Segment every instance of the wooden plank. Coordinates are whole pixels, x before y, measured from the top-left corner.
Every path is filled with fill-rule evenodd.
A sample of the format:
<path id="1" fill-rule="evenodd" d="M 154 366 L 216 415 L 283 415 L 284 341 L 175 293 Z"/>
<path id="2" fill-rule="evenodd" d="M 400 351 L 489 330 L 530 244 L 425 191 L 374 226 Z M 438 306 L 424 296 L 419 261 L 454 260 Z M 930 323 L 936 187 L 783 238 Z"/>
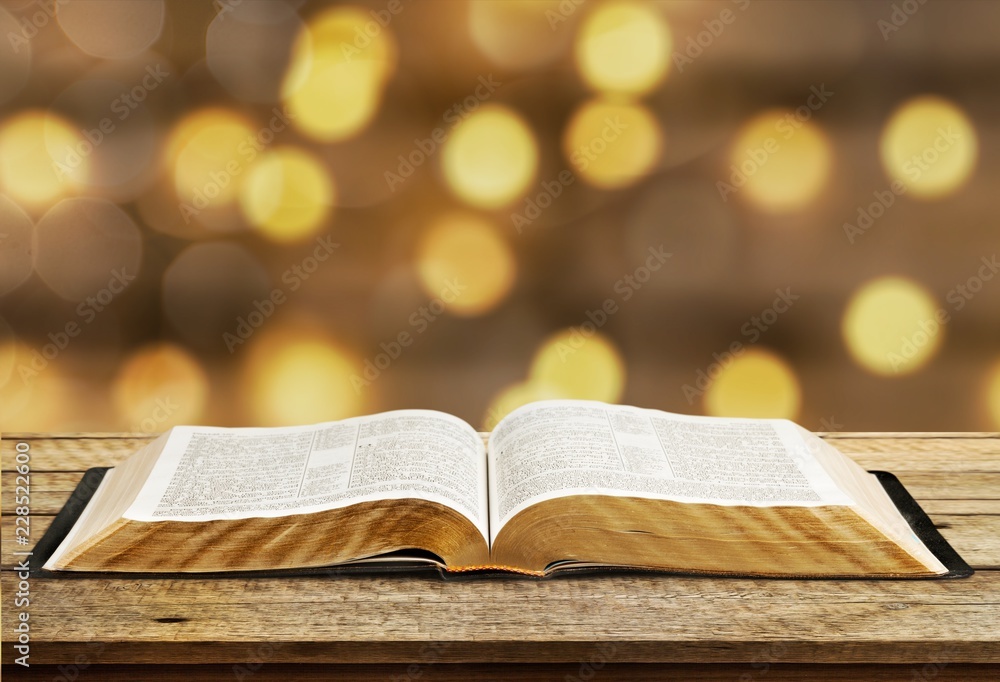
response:
<path id="1" fill-rule="evenodd" d="M 439 661 L 578 662 L 601 643 L 613 643 L 619 662 L 745 662 L 760 654 L 761 642 L 781 645 L 774 662 L 927 662 L 932 652 L 948 651 L 951 662 L 1000 663 L 1000 572 L 983 572 L 970 579 L 954 581 L 796 581 L 612 576 L 539 582 L 522 580 L 446 582 L 437 580 L 375 578 L 219 580 L 34 580 L 31 585 L 32 656 L 36 663 L 66 663 L 83 654 L 96 662 L 136 663 L 151 662 L 219 663 L 235 661 L 249 649 L 280 641 L 288 647 L 273 653 L 272 662 L 419 662 L 421 647 L 445 643 Z M 16 576 L 8 571 L 2 577 L 5 594 L 14 592 Z M 4 610 L 4 640 L 12 634 L 13 618 Z"/>
<path id="2" fill-rule="evenodd" d="M 930 515 L 932 519 L 940 515 L 995 515 L 1000 514 L 1000 500 L 919 500 L 920 504 L 924 511 Z"/>
<path id="3" fill-rule="evenodd" d="M 766 647 L 761 659 L 733 665 L 605 663 L 601 652 L 596 652 L 593 659 L 564 664 L 450 664 L 431 661 L 418 664 L 335 665 L 279 664 L 264 662 L 260 654 L 249 649 L 245 660 L 225 665 L 162 665 L 154 666 L 85 664 L 70 667 L 70 674 L 79 671 L 79 680 L 187 680 L 191 682 L 214 682 L 227 679 L 251 679 L 255 682 L 330 682 L 357 682 L 375 680 L 420 680 L 424 682 L 535 682 L 601 680 L 628 682 L 749 682 L 765 677 L 770 682 L 799 682 L 816 679 L 838 682 L 930 682 L 994 682 L 1000 674 L 1000 666 L 941 662 L 901 665 L 845 665 L 777 664 L 769 662 Z M 46 681 L 69 679 L 59 666 L 33 665 L 27 670 L 4 665 L 3 676 L 9 680 Z"/>
<path id="4" fill-rule="evenodd" d="M 137 438 L 39 438 L 27 441 L 11 438 L 5 435 L 0 444 L 0 459 L 3 471 L 13 471 L 15 466 L 16 446 L 18 442 L 27 442 L 29 446 L 30 467 L 33 472 L 52 471 L 83 471 L 94 466 L 113 466 L 126 458 L 150 441 L 153 437 Z"/>

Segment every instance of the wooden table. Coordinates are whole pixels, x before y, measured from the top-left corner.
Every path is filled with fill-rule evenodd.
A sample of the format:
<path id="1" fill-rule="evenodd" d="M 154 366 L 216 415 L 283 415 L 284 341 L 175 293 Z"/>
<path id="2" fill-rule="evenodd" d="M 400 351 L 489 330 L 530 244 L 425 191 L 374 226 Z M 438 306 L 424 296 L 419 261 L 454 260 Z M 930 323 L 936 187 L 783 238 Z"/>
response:
<path id="1" fill-rule="evenodd" d="M 25 549 L 14 544 L 14 450 L 17 442 L 29 444 L 31 461 L 31 539 L 37 542 L 87 467 L 115 465 L 149 439 L 125 434 L 5 435 L 2 442 L 3 519 L 2 589 L 3 675 L 8 679 L 224 679 L 283 680 L 287 679 L 496 680 L 727 680 L 745 682 L 814 679 L 817 675 L 844 680 L 995 680 L 1000 664 L 1000 434 L 839 434 L 824 436 L 867 468 L 895 472 L 962 556 L 979 572 L 970 580 L 861 582 L 641 577 L 523 581 L 442 582 L 436 579 L 322 578 L 197 580 L 118 579 L 32 580 L 30 587 L 30 670 L 13 665 L 12 641 L 18 612 L 13 603 L 18 584 L 12 551 Z"/>

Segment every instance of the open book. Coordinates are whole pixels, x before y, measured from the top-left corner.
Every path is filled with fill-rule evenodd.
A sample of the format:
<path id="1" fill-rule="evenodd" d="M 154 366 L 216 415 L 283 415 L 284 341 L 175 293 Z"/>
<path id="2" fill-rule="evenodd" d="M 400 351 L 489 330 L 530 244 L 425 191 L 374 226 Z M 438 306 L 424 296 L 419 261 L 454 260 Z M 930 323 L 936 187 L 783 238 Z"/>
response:
<path id="1" fill-rule="evenodd" d="M 182 573 L 300 569 L 308 567 L 427 562 L 448 573 L 498 571 L 543 576 L 580 568 L 629 567 L 688 573 L 822 577 L 927 577 L 949 573 L 942 561 L 917 536 L 877 479 L 819 438 L 789 421 L 695 417 L 587 401 L 545 401 L 522 406 L 503 419 L 485 442 L 472 426 L 453 416 L 435 411 L 404 410 L 309 426 L 278 428 L 175 427 L 105 474 L 93 496 L 43 568 L 50 571 Z"/>

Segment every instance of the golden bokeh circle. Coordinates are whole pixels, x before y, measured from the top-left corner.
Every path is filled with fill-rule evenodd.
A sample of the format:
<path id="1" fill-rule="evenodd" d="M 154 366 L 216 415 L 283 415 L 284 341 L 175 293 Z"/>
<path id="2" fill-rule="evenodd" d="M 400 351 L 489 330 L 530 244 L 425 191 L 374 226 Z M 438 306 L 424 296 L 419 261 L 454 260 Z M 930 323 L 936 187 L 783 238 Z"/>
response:
<path id="1" fill-rule="evenodd" d="M 499 391 L 492 399 L 483 418 L 483 430 L 492 431 L 500 421 L 512 411 L 524 405 L 541 400 L 557 399 L 561 396 L 557 391 L 543 384 L 534 381 L 526 380 L 508 385 Z"/>
<path id="2" fill-rule="evenodd" d="M 994 428 L 1000 430 L 1000 362 L 997 362 L 988 373 L 986 385 L 986 406 Z"/>
<path id="3" fill-rule="evenodd" d="M 336 195 L 335 185 L 326 167 L 312 155 L 298 148 L 284 147 L 267 152 L 249 170 L 240 190 L 240 204 L 246 218 L 255 229 L 274 241 L 283 242 L 295 241 L 314 234 L 328 216 Z"/>
<path id="4" fill-rule="evenodd" d="M 143 432 L 160 432 L 174 425 L 195 423 L 202 417 L 209 393 L 209 379 L 204 369 L 197 359 L 180 346 L 165 342 L 159 342 L 137 349 L 122 365 L 112 385 L 112 398 L 117 411 L 129 430 Z"/>
<path id="5" fill-rule="evenodd" d="M 261 332 L 261 337 L 253 340 L 246 367 L 249 406 L 256 423 L 263 425 L 294 425 L 336 420 L 360 414 L 362 399 L 352 384 L 352 377 L 359 376 L 359 365 L 353 356 L 320 332 L 289 327 Z"/>
<path id="6" fill-rule="evenodd" d="M 662 81 L 669 67 L 669 59 L 672 49 L 672 37 L 666 21 L 654 6 L 626 0 L 601 4 L 590 12 L 579 29 L 575 49 L 577 66 L 586 83 L 596 90 L 637 94 L 649 91 Z"/>
<path id="7" fill-rule="evenodd" d="M 427 295 L 439 301 L 450 313 L 461 316 L 474 316 L 483 314 L 491 310 L 507 296 L 515 282 L 517 270 L 515 257 L 507 242 L 495 227 L 483 218 L 470 213 L 459 212 L 442 215 L 422 235 L 418 248 L 416 265 L 421 285 Z"/>
<path id="8" fill-rule="evenodd" d="M 294 126 L 307 135 L 321 142 L 335 142 L 352 137 L 368 125 L 377 111 L 385 84 L 395 71 L 397 56 L 396 41 L 390 28 L 374 21 L 368 9 L 351 6 L 340 6 L 328 9 L 312 18 L 295 43 L 282 89 Z"/>
<path id="9" fill-rule="evenodd" d="M 764 211 L 779 213 L 800 209 L 814 200 L 825 186 L 829 178 L 833 161 L 832 147 L 826 135 L 816 123 L 799 118 L 793 110 L 774 109 L 762 112 L 743 125 L 737 134 L 728 158 L 729 164 L 717 186 L 726 201 L 736 192 Z"/>
<path id="10" fill-rule="evenodd" d="M 175 189 L 179 199 L 186 204 L 188 211 L 199 211 L 207 207 L 223 206 L 232 202 L 237 196 L 247 168 L 258 157 L 260 143 L 251 123 L 241 115 L 226 109 L 213 107 L 192 112 L 174 126 L 168 141 L 168 161 L 172 166 Z"/>
<path id="11" fill-rule="evenodd" d="M 545 339 L 534 356 L 529 374 L 529 381 L 554 393 L 560 398 L 594 400 L 617 403 L 623 394 L 626 378 L 626 368 L 620 352 L 612 341 L 594 329 L 593 324 L 587 323 L 558 332 Z"/>
<path id="12" fill-rule="evenodd" d="M 863 368 L 876 375 L 889 376 L 905 375 L 919 370 L 935 355 L 943 340 L 945 322 L 941 321 L 942 310 L 929 292 L 916 282 L 903 277 L 885 276 L 865 283 L 855 291 L 847 305 L 841 324 L 842 337 L 853 359 Z"/>
<path id="13" fill-rule="evenodd" d="M 883 169 L 891 179 L 902 182 L 916 198 L 935 199 L 951 194 L 966 182 L 974 170 L 978 155 L 978 138 L 973 124 L 958 106 L 940 97 L 922 96 L 905 102 L 893 112 L 882 131 L 879 150 Z"/>
<path id="14" fill-rule="evenodd" d="M 69 120 L 58 115 L 40 110 L 28 109 L 8 118 L 0 126 L 0 185 L 11 199 L 28 209 L 44 207 L 64 196 L 76 193 L 87 182 L 90 166 L 88 151 L 93 149 Z"/>
<path id="15" fill-rule="evenodd" d="M 471 205 L 483 208 L 498 208 L 521 196 L 536 175 L 539 155 L 535 137 L 527 123 L 516 113 L 503 105 L 487 105 L 480 108 L 458 124 L 442 147 L 442 169 L 446 183 L 455 194 Z"/>
<path id="16" fill-rule="evenodd" d="M 643 105 L 617 102 L 603 99 L 592 99 L 582 105 L 573 115 L 564 132 L 562 149 L 574 172 L 590 185 L 601 188 L 612 189 L 633 184 L 647 175 L 653 168 L 661 156 L 664 137 L 657 119 Z"/>
<path id="17" fill-rule="evenodd" d="M 729 417 L 796 419 L 801 405 L 801 389 L 794 370 L 785 360 L 775 353 L 762 348 L 749 348 L 720 368 L 705 392 L 703 400 L 705 413 L 712 416 Z"/>

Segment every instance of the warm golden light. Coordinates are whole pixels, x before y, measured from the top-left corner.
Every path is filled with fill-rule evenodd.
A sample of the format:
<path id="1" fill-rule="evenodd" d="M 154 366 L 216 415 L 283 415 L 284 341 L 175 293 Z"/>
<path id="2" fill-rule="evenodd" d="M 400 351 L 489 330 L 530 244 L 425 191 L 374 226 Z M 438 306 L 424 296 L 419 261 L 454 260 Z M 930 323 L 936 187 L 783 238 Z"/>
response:
<path id="1" fill-rule="evenodd" d="M 358 363 L 326 337 L 319 333 L 286 328 L 254 340 L 247 367 L 250 405 L 256 423 L 262 425 L 284 425 L 305 424 L 346 418 L 361 413 L 361 400 L 351 383 L 351 377 L 357 375 L 359 368 Z"/>
<path id="2" fill-rule="evenodd" d="M 1000 429 L 1000 361 L 993 366 L 987 377 L 987 388 L 986 397 L 987 409 L 993 424 L 993 428 Z"/>
<path id="3" fill-rule="evenodd" d="M 160 432 L 174 425 L 196 423 L 202 418 L 209 392 L 209 381 L 205 371 L 197 359 L 181 347 L 168 343 L 159 343 L 141 348 L 130 356 L 120 369 L 113 383 L 112 392 L 115 408 L 129 430 L 140 432 Z"/>
<path id="4" fill-rule="evenodd" d="M 626 376 L 625 364 L 617 347 L 608 339 L 587 324 L 570 328 L 552 335 L 543 342 L 532 361 L 529 377 L 529 381 L 555 393 L 561 398 L 598 400 L 608 402 L 618 402 L 623 393 Z"/>
<path id="5" fill-rule="evenodd" d="M 668 69 L 672 45 L 670 30 L 665 20 L 654 6 L 627 1 L 601 4 L 588 15 L 577 35 L 576 50 L 577 65 L 585 81 L 592 87 L 599 90 L 630 93 L 641 93 L 649 91 L 661 82 Z"/>
<path id="6" fill-rule="evenodd" d="M 397 56 L 396 42 L 389 27 L 375 22 L 367 9 L 346 6 L 331 8 L 314 17 L 296 42 L 283 88 L 286 101 L 294 125 L 308 135 L 320 141 L 332 142 L 349 138 L 367 126 L 377 110 L 385 83 L 394 73 Z"/>
<path id="7" fill-rule="evenodd" d="M 706 414 L 713 416 L 759 418 L 776 418 L 795 419 L 799 412 L 801 401 L 801 390 L 795 372 L 783 359 L 774 353 L 760 348 L 750 348 L 723 367 L 719 374 L 709 386 L 704 395 L 704 407 Z"/>
<path id="8" fill-rule="evenodd" d="M 563 135 L 563 150 L 574 172 L 591 185 L 602 188 L 617 188 L 633 184 L 648 174 L 660 157 L 663 144 L 663 136 L 658 122 L 646 108 L 640 105 L 618 103 L 597 98 L 582 105 L 572 117 Z"/>
<path id="9" fill-rule="evenodd" d="M 799 209 L 813 201 L 826 184 L 831 170 L 833 154 L 831 146 L 825 134 L 815 123 L 797 118 L 795 112 L 783 110 L 768 110 L 756 116 L 743 126 L 730 150 L 729 165 L 717 186 L 724 200 L 728 200 L 731 194 L 738 193 L 762 209 L 778 213 Z"/>
<path id="10" fill-rule="evenodd" d="M 859 365 L 874 374 L 892 376 L 912 373 L 924 366 L 934 355 L 941 344 L 948 317 L 946 311 L 939 308 L 933 296 L 917 283 L 901 277 L 882 277 L 866 283 L 855 292 L 848 304 L 841 323 L 841 330 L 845 343 L 853 358 Z"/>
<path id="11" fill-rule="evenodd" d="M 933 199 L 948 195 L 964 184 L 974 170 L 978 154 L 978 141 L 975 128 L 961 109 L 945 99 L 929 96 L 924 96 L 907 101 L 893 113 L 882 132 L 880 143 L 880 155 L 884 170 L 891 179 L 901 181 L 911 193 L 918 198 Z"/>
<path id="12" fill-rule="evenodd" d="M 196 212 L 208 206 L 221 206 L 232 202 L 236 197 L 247 168 L 259 153 L 252 125 L 241 116 L 225 109 L 209 108 L 192 113 L 177 124 L 168 143 L 169 156 L 172 163 L 175 188 L 179 198 L 189 206 L 189 210 Z"/>
<path id="13" fill-rule="evenodd" d="M 335 196 L 335 188 L 327 169 L 315 157 L 299 149 L 289 147 L 275 149 L 260 158 L 251 168 L 241 187 L 240 202 L 244 215 L 256 229 L 275 241 L 294 241 L 313 234 L 330 212 Z"/>
<path id="14" fill-rule="evenodd" d="M 4 121 L 0 128 L 0 191 L 29 210 L 44 206 L 63 196 L 77 192 L 87 179 L 89 169 L 88 144 L 70 122 L 57 115 L 38 110 L 26 110 Z"/>
<path id="15" fill-rule="evenodd" d="M 447 185 L 463 200 L 474 206 L 485 208 L 495 208 L 508 204 L 523 193 L 535 175 L 538 163 L 538 149 L 533 133 L 520 116 L 508 108 L 497 105 L 489 105 L 482 108 L 457 125 L 454 131 L 446 141 L 442 153 L 442 168 Z"/>
<path id="16" fill-rule="evenodd" d="M 523 381 L 506 386 L 494 396 L 483 418 L 483 430 L 492 431 L 500 420 L 517 408 L 535 401 L 561 398 L 558 392 L 540 383 L 531 381 Z"/>
<path id="17" fill-rule="evenodd" d="M 73 405 L 68 394 L 68 388 L 62 373 L 53 363 L 42 358 L 37 350 L 19 342 L 0 341 L 0 419 L 4 432 L 19 431 L 48 431 L 65 427 Z"/>
<path id="18" fill-rule="evenodd" d="M 422 237 L 417 254 L 417 268 L 422 287 L 427 295 L 440 301 L 449 312 L 461 316 L 473 316 L 482 314 L 494 308 L 509 292 L 514 283 L 516 275 L 516 262 L 511 249 L 495 227 L 484 219 L 472 214 L 451 213 L 436 220 Z"/>

